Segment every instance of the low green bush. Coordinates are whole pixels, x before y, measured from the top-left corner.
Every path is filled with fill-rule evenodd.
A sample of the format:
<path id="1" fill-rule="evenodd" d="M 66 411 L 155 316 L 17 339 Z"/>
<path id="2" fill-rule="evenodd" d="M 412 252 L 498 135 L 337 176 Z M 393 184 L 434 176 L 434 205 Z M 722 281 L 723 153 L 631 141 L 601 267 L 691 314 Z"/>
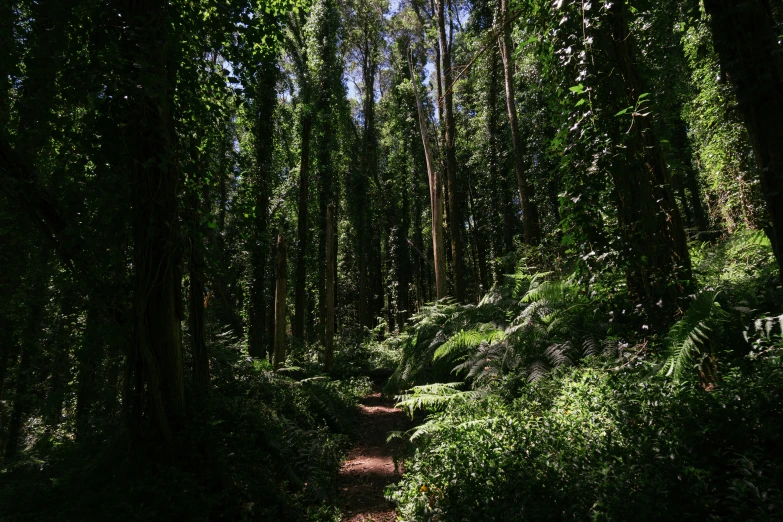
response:
<path id="1" fill-rule="evenodd" d="M 781 351 L 749 361 L 746 368 L 730 367 L 712 393 L 693 383 L 674 385 L 647 364 L 615 372 L 596 365 L 559 371 L 553 377 L 525 387 L 521 396 L 510 402 L 495 394 L 476 401 L 452 402 L 448 409 L 431 415 L 420 431 L 416 453 L 406 464 L 406 475 L 399 485 L 388 493 L 398 504 L 402 519 L 455 521 L 570 520 L 780 520 L 783 497 L 783 424 Z"/>

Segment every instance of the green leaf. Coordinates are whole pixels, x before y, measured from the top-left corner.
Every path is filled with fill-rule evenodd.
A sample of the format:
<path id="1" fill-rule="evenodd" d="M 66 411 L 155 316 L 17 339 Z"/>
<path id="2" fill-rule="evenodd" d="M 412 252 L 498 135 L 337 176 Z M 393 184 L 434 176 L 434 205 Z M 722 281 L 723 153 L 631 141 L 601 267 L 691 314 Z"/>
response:
<path id="1" fill-rule="evenodd" d="M 212 221 L 208 223 L 208 227 L 211 229 L 217 229 L 217 223 L 214 221 Z"/>
<path id="2" fill-rule="evenodd" d="M 577 107 L 578 107 L 586 103 L 586 99 L 582 98 L 574 105 Z"/>
<path id="3" fill-rule="evenodd" d="M 626 108 L 622 110 L 615 114 L 615 116 L 618 116 L 626 114 L 629 110 L 629 108 Z"/>
<path id="4" fill-rule="evenodd" d="M 569 86 L 569 90 L 574 93 L 580 94 L 584 92 L 584 85 L 580 83 L 579 85 L 570 87 Z"/>

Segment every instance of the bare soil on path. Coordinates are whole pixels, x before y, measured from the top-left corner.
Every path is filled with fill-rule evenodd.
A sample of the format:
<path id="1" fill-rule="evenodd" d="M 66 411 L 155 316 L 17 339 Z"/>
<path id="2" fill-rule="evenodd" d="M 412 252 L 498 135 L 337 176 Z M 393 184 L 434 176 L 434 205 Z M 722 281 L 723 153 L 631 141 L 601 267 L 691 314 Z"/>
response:
<path id="1" fill-rule="evenodd" d="M 339 505 L 343 514 L 342 522 L 391 522 L 395 520 L 394 505 L 383 498 L 386 486 L 399 480 L 403 470 L 395 467 L 394 456 L 402 454 L 402 442 L 398 439 L 386 442 L 389 432 L 407 430 L 410 426 L 410 422 L 403 412 L 394 408 L 394 398 L 381 396 L 380 387 L 376 386 L 376 392 L 362 399 L 356 427 L 356 441 L 339 473 L 338 485 L 340 493 Z"/>

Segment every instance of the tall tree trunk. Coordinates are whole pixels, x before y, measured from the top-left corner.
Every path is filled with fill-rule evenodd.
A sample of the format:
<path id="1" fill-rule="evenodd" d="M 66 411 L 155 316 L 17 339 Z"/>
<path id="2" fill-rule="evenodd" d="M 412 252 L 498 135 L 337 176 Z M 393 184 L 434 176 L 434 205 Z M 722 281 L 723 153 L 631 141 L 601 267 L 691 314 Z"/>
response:
<path id="1" fill-rule="evenodd" d="M 540 242 L 540 230 L 538 210 L 534 200 L 534 188 L 527 178 L 523 163 L 525 147 L 519 131 L 518 119 L 515 98 L 513 59 L 511 44 L 510 27 L 511 23 L 508 12 L 508 0 L 500 0 L 502 29 L 499 36 L 499 44 L 503 65 L 508 116 L 511 129 L 514 164 L 516 174 L 521 207 L 525 242 L 533 246 Z"/>
<path id="2" fill-rule="evenodd" d="M 410 226 L 410 220 L 409 183 L 404 182 L 402 198 L 401 220 L 401 224 L 398 229 L 395 239 L 397 244 L 398 267 L 397 296 L 397 320 L 399 328 L 401 331 L 410 313 L 409 289 L 411 280 L 411 271 L 408 238 L 408 233 Z M 403 176 L 403 180 L 407 176 Z"/>
<path id="3" fill-rule="evenodd" d="M 55 351 L 52 366 L 49 390 L 47 395 L 46 424 L 50 427 L 58 427 L 62 418 L 62 411 L 67 389 L 67 385 L 70 379 L 70 355 L 73 338 L 73 326 L 75 322 L 75 313 L 74 294 L 63 294 L 57 331 L 54 338 L 53 347 Z M 71 290 L 66 287 L 66 291 Z"/>
<path id="4" fill-rule="evenodd" d="M 465 300 L 463 224 L 460 194 L 460 187 L 458 182 L 456 152 L 456 128 L 453 109 L 453 100 L 451 47 L 446 35 L 445 0 L 437 0 L 437 17 L 439 33 L 441 70 L 443 87 L 443 98 L 438 102 L 443 103 L 445 120 L 441 121 L 445 129 L 444 139 L 446 162 L 446 180 L 448 187 L 448 219 L 451 237 L 454 287 L 454 297 L 459 303 Z"/>
<path id="5" fill-rule="evenodd" d="M 268 229 L 269 195 L 270 180 L 273 163 L 274 137 L 270 128 L 273 124 L 273 116 L 277 100 L 276 95 L 277 65 L 273 59 L 263 64 L 258 74 L 255 98 L 253 105 L 255 122 L 253 141 L 255 160 L 254 184 L 255 206 L 254 230 L 250 246 L 253 280 L 250 286 L 250 317 L 248 351 L 251 356 L 259 358 L 266 356 L 266 319 L 267 315 L 266 302 L 266 273 L 267 263 L 270 253 L 271 236 Z"/>
<path id="6" fill-rule="evenodd" d="M 33 371 L 33 352 L 38 349 L 41 325 L 44 312 L 44 301 L 38 296 L 33 296 L 28 318 L 21 336 L 21 355 L 16 374 L 16 384 L 11 415 L 9 423 L 4 456 L 6 460 L 15 458 L 19 449 L 20 440 L 26 418 L 30 411 L 31 404 L 30 387 L 32 383 Z M 41 292 L 40 285 L 36 285 Z"/>
<path id="7" fill-rule="evenodd" d="M 503 219 L 504 213 L 504 181 L 501 176 L 499 146 L 499 129 L 498 92 L 500 88 L 498 74 L 498 67 L 499 49 L 492 48 L 491 53 L 490 70 L 490 80 L 488 86 L 488 105 L 487 131 L 489 139 L 489 170 L 491 191 L 490 236 L 492 246 L 493 266 L 493 283 L 498 284 L 502 283 L 504 270 L 498 259 L 506 252 L 505 229 Z"/>
<path id="8" fill-rule="evenodd" d="M 737 94 L 738 108 L 748 130 L 755 158 L 759 166 L 761 186 L 771 224 L 766 228 L 783 280 L 783 146 L 783 54 L 783 48 L 779 41 L 778 32 L 767 0 L 704 0 L 704 6 L 709 15 L 714 44 L 722 65 Z"/>
<path id="9" fill-rule="evenodd" d="M 309 156 L 310 142 L 312 131 L 312 117 L 308 114 L 302 117 L 302 125 L 300 170 L 298 204 L 297 242 L 295 274 L 296 285 L 295 290 L 295 309 L 293 331 L 293 337 L 301 341 L 305 339 L 305 318 L 307 314 L 306 289 L 306 279 L 307 273 L 306 258 L 308 239 L 309 166 L 310 162 Z"/>
<path id="10" fill-rule="evenodd" d="M 409 56 L 409 67 L 417 105 L 420 131 L 424 148 L 428 174 L 432 221 L 432 233 L 436 295 L 439 300 L 447 296 L 447 285 L 445 263 L 445 246 L 443 236 L 443 203 L 440 177 L 436 168 L 430 147 L 427 126 L 427 121 L 418 92 L 419 77 L 414 71 L 412 63 Z"/>
<path id="11" fill-rule="evenodd" d="M 197 220 L 192 223 L 194 229 L 190 238 L 190 254 L 188 262 L 189 274 L 189 297 L 190 301 L 189 316 L 191 340 L 192 370 L 194 387 L 201 392 L 206 392 L 209 387 L 210 378 L 209 367 L 209 355 L 206 343 L 205 324 L 205 311 L 207 302 L 204 290 L 203 255 L 200 235 L 194 230 L 198 225 Z M 191 205 L 197 205 L 197 196 L 191 200 Z"/>
<path id="12" fill-rule="evenodd" d="M 671 190 L 668 170 L 650 120 L 642 116 L 634 117 L 632 128 L 626 134 L 628 148 L 619 150 L 616 163 L 621 167 L 612 170 L 620 224 L 626 247 L 624 255 L 627 265 L 627 280 L 629 291 L 641 299 L 651 319 L 661 326 L 666 326 L 679 306 L 678 302 L 687 292 L 692 282 L 691 265 L 682 220 Z M 609 42 L 605 42 L 611 66 L 615 68 L 612 74 L 617 78 L 614 84 L 606 82 L 604 88 L 614 85 L 614 92 L 602 91 L 604 96 L 617 98 L 616 102 L 626 106 L 634 104 L 645 91 L 634 61 L 633 41 L 628 31 L 628 22 L 625 2 L 613 3 L 608 12 Z M 617 143 L 624 140 L 617 122 L 612 122 Z"/>
<path id="13" fill-rule="evenodd" d="M 77 437 L 89 431 L 89 422 L 94 401 L 97 375 L 97 369 L 100 364 L 100 360 L 103 349 L 101 335 L 99 331 L 99 318 L 97 310 L 91 305 L 87 312 L 86 322 L 82 342 L 76 353 L 77 372 L 78 382 L 76 389 L 76 400 L 75 421 Z"/>
<path id="14" fill-rule="evenodd" d="M 128 95 L 131 112 L 124 134 L 125 142 L 130 153 L 134 243 L 133 266 L 135 274 L 134 295 L 135 355 L 143 384 L 135 389 L 137 405 L 149 405 L 142 414 L 149 418 L 151 430 L 169 438 L 184 413 L 184 390 L 181 336 L 181 294 L 180 257 L 177 251 L 177 213 L 178 173 L 173 151 L 173 95 L 175 75 L 172 59 L 174 42 L 168 35 L 170 28 L 166 10 L 175 8 L 160 0 L 138 0 L 129 4 L 126 21 L 134 26 L 128 33 L 127 71 L 131 72 Z"/>
<path id="15" fill-rule="evenodd" d="M 277 244 L 276 282 L 275 303 L 275 331 L 274 346 L 273 367 L 276 372 L 285 362 L 286 356 L 286 302 L 287 262 L 286 241 L 282 235 L 278 235 Z"/>
<path id="16" fill-rule="evenodd" d="M 22 349 L 21 359 L 17 370 L 16 383 L 12 411 L 9 422 L 8 432 L 6 436 L 6 444 L 4 454 L 5 460 L 10 460 L 15 458 L 18 452 L 23 425 L 28 412 L 30 400 L 29 391 L 32 370 L 31 363 L 32 346 L 24 346 Z"/>
<path id="17" fill-rule="evenodd" d="M 334 336 L 335 314 L 335 287 L 336 265 L 336 243 L 337 239 L 335 231 L 336 225 L 334 204 L 330 203 L 327 208 L 326 243 L 326 256 L 325 260 L 326 272 L 326 313 L 325 336 L 325 369 L 327 373 L 332 373 L 334 362 Z"/>

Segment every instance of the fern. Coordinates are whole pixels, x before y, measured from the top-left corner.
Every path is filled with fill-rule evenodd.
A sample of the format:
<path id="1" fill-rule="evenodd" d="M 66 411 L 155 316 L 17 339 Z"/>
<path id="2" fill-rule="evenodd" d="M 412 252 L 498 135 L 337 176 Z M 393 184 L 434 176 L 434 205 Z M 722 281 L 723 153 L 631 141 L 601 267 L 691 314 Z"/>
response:
<path id="1" fill-rule="evenodd" d="M 667 336 L 668 356 L 663 368 L 666 375 L 679 379 L 685 377 L 687 368 L 692 368 L 696 361 L 697 356 L 706 354 L 709 350 L 710 343 L 715 342 L 715 329 L 726 319 L 727 315 L 716 300 L 718 292 L 714 291 L 704 291 L 696 295 L 688 310 L 680 320 L 672 326 Z"/>
<path id="2" fill-rule="evenodd" d="M 504 338 L 504 331 L 499 329 L 493 325 L 482 325 L 479 327 L 468 331 L 463 330 L 452 336 L 439 347 L 433 354 L 433 361 L 447 356 L 451 356 L 456 352 L 465 352 L 476 348 L 483 343 L 491 344 Z"/>
<path id="3" fill-rule="evenodd" d="M 438 410 L 454 402 L 471 400 L 482 396 L 482 393 L 474 391 L 461 391 L 456 389 L 464 384 L 460 382 L 452 383 L 440 383 L 424 385 L 414 387 L 407 393 L 396 397 L 397 401 L 395 406 L 404 410 L 412 417 L 415 411 L 421 409 Z"/>

